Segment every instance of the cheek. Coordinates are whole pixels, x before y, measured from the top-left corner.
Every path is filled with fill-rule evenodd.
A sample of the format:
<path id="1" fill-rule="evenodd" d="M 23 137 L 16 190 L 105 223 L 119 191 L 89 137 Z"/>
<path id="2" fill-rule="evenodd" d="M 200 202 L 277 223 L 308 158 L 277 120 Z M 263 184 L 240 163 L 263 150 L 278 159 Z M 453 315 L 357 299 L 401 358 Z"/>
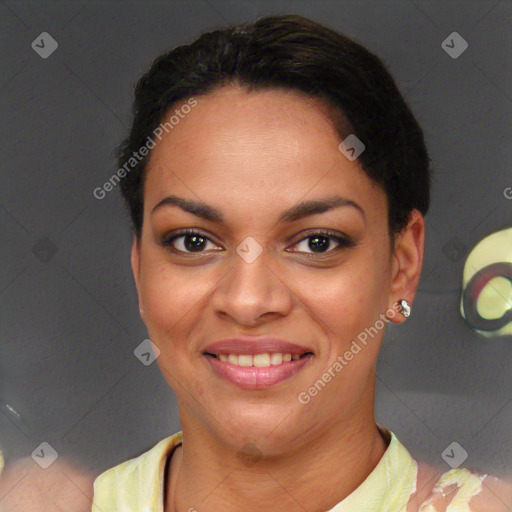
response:
<path id="1" fill-rule="evenodd" d="M 336 375 L 328 393 L 333 393 L 332 398 L 339 401 L 341 396 L 358 396 L 364 386 L 369 374 L 373 369 L 379 353 L 380 342 L 385 331 L 386 322 L 379 317 L 386 310 L 389 291 L 386 286 L 388 271 L 384 259 L 371 251 L 365 252 L 361 251 L 357 258 L 352 258 L 337 270 L 314 280 L 310 283 L 308 296 L 310 305 L 320 322 L 329 341 L 325 346 L 328 350 L 325 354 L 327 361 L 326 366 Z M 306 283 L 302 283 L 303 289 L 308 289 Z"/>
<path id="2" fill-rule="evenodd" d="M 159 262 L 151 265 L 147 264 L 141 273 L 141 293 L 144 312 L 144 319 L 150 339 L 160 348 L 160 355 L 156 360 L 164 377 L 177 396 L 182 396 L 182 382 L 186 381 L 188 386 L 196 388 L 195 393 L 199 396 L 204 392 L 194 370 L 197 356 L 193 333 L 200 323 L 200 315 L 212 291 L 211 279 L 194 275 L 192 270 Z"/>
<path id="3" fill-rule="evenodd" d="M 350 339 L 362 329 L 374 323 L 387 304 L 386 287 L 386 270 L 380 261 L 364 255 L 347 260 L 345 265 L 324 274 L 319 273 L 309 279 L 296 280 L 295 288 L 304 301 L 320 318 L 331 335 L 339 336 L 344 340 Z"/>
<path id="4" fill-rule="evenodd" d="M 174 338 L 186 331 L 190 323 L 194 321 L 201 308 L 207 300 L 212 288 L 211 280 L 205 277 L 199 278 L 197 269 L 193 270 L 185 267 L 178 267 L 163 263 L 155 262 L 148 262 L 143 268 L 141 274 L 141 296 L 145 315 L 145 319 L 148 329 L 152 331 L 155 338 L 165 343 L 165 338 Z"/>

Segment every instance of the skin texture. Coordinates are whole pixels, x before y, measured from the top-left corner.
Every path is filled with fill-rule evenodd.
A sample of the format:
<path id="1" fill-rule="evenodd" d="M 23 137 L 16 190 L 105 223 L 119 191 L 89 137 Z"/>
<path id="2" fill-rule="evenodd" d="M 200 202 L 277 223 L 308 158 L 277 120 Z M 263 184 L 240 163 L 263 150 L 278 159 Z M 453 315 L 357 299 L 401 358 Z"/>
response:
<path id="1" fill-rule="evenodd" d="M 184 442 L 172 460 L 165 505 L 165 512 L 255 510 L 326 511 L 358 487 L 376 465 L 387 447 L 374 421 L 375 368 L 384 328 L 307 404 L 300 404 L 296 395 L 309 389 L 363 331 L 385 315 L 396 324 L 405 319 L 392 308 L 402 298 L 412 305 L 421 272 L 425 234 L 424 217 L 414 209 L 407 227 L 396 239 L 394 253 L 390 253 L 387 226 L 388 211 L 385 192 L 338 150 L 340 140 L 326 114 L 325 105 L 295 92 L 272 90 L 249 94 L 234 86 L 197 98 L 198 104 L 152 150 L 144 188 L 144 219 L 141 239 L 133 242 L 131 260 L 142 316 L 151 339 L 162 351 L 156 362 L 177 396 Z M 307 365 L 293 377 L 266 390 L 244 390 L 216 376 L 203 353 L 206 344 L 242 333 L 273 335 L 309 348 L 315 353 Z M 302 201 L 325 198 L 337 194 L 357 202 L 365 212 L 365 217 L 352 207 L 340 207 L 292 222 L 277 222 L 280 213 Z M 179 228 L 197 228 L 208 239 L 201 253 L 176 254 L 158 242 Z M 151 213 L 156 204 L 169 194 L 207 203 L 224 213 L 225 225 L 205 220 L 174 206 L 165 206 Z M 309 237 L 320 229 L 329 229 L 353 239 L 355 247 L 342 247 L 334 240 L 319 254 L 308 247 Z M 235 250 L 250 235 L 264 250 L 250 265 Z M 237 456 L 248 442 L 256 446 L 256 458 L 249 464 Z M 187 252 L 184 236 L 174 240 L 174 247 Z"/>
<path id="2" fill-rule="evenodd" d="M 26 457 L 6 465 L 5 469 L 0 478 L 0 511 L 5 512 L 60 512 L 64 511 L 83 512 L 90 512 L 93 494 L 93 484 L 95 476 L 92 472 L 70 460 L 65 460 L 60 456 L 49 468 L 43 469 L 34 462 L 31 457 Z"/>

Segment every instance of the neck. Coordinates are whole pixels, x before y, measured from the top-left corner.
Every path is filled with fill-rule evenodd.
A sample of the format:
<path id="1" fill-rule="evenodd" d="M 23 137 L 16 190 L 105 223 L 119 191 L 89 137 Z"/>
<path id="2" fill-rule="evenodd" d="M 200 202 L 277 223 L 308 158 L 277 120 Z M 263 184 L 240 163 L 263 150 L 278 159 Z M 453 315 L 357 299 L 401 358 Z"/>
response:
<path id="1" fill-rule="evenodd" d="M 329 510 L 351 493 L 367 478 L 383 456 L 387 446 L 375 423 L 372 410 L 371 417 L 352 417 L 348 420 L 337 423 L 310 442 L 291 453 L 269 458 L 263 457 L 251 465 L 241 465 L 236 453 L 218 446 L 218 439 L 211 437 L 206 430 L 186 429 L 186 422 L 182 420 L 184 448 L 171 464 L 171 481 L 167 482 L 169 500 L 165 508 L 165 512 L 179 512 L 198 510 L 202 512 L 252 510 L 280 511 L 285 510 L 307 510 L 313 512 Z"/>

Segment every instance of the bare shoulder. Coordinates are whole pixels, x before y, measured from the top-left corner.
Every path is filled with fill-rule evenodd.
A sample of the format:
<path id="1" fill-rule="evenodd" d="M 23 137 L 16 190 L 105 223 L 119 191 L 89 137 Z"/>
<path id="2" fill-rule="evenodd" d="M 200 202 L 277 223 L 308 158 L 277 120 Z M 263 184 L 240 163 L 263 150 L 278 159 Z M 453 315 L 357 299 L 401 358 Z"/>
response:
<path id="1" fill-rule="evenodd" d="M 508 477 L 499 477 L 491 475 L 486 475 L 483 479 L 481 492 L 474 496 L 470 503 L 470 510 L 474 512 L 508 512 L 512 511 L 512 476 Z"/>
<path id="2" fill-rule="evenodd" d="M 46 469 L 42 469 L 29 456 L 6 465 L 0 477 L 0 508 L 2 512 L 29 511 L 34 512 L 72 510 L 76 512 L 90 512 L 92 500 L 94 475 L 89 471 L 69 461 L 59 459 Z"/>
<path id="3" fill-rule="evenodd" d="M 411 494 L 409 502 L 407 506 L 407 512 L 418 512 L 420 508 L 430 501 L 433 502 L 433 490 L 437 482 L 442 475 L 443 472 L 423 462 L 417 462 L 418 468 L 416 486 L 415 492 Z M 433 505 L 441 507 L 442 503 L 437 497 Z M 437 511 L 437 509 L 432 509 L 432 512 Z M 445 509 L 439 507 L 440 511 Z"/>
<path id="4" fill-rule="evenodd" d="M 512 478 L 500 478 L 463 468 L 452 469 L 444 472 L 427 464 L 418 462 L 418 473 L 416 489 L 412 495 L 407 507 L 407 512 L 445 512 L 449 510 L 454 510 L 472 512 L 512 512 Z"/>

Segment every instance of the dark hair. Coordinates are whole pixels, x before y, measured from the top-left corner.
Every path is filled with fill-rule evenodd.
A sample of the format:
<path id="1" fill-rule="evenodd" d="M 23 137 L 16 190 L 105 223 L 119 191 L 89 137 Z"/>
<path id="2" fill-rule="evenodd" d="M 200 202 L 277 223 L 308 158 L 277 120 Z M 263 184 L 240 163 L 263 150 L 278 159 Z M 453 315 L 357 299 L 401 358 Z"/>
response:
<path id="1" fill-rule="evenodd" d="M 304 93 L 310 97 L 324 100 L 333 124 L 342 140 L 352 133 L 365 144 L 365 149 L 358 158 L 358 162 L 369 177 L 386 191 L 388 207 L 388 228 L 392 245 L 397 234 L 406 227 L 412 208 L 425 215 L 429 209 L 431 177 L 430 162 L 422 130 L 400 93 L 393 79 L 379 58 L 351 39 L 301 16 L 283 15 L 262 18 L 253 23 L 247 23 L 205 33 L 191 44 L 178 47 L 158 57 L 136 85 L 133 112 L 134 117 L 130 133 L 116 151 L 120 168 L 147 142 L 148 138 L 164 119 L 167 112 L 178 102 L 193 96 L 205 95 L 222 86 L 237 85 L 248 91 L 271 89 L 287 89 Z M 143 197 L 144 173 L 149 155 L 139 160 L 121 181 L 120 188 L 129 211 L 134 234 L 140 239 L 143 220 Z"/>

